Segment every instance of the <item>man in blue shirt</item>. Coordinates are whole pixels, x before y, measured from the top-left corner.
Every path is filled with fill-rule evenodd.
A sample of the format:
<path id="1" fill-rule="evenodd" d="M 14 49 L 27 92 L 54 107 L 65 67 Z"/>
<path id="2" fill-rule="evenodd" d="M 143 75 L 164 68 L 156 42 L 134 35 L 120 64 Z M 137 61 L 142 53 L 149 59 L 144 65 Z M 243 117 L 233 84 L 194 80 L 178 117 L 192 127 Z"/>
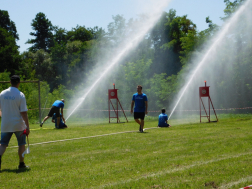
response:
<path id="1" fill-rule="evenodd" d="M 52 117 L 54 113 L 56 113 L 57 121 L 57 126 L 59 126 L 60 122 L 60 110 L 61 108 L 61 112 L 62 118 L 65 124 L 65 120 L 63 114 L 64 103 L 64 99 L 60 99 L 62 100 L 56 100 L 53 104 L 47 116 L 45 117 L 40 125 L 40 127 L 42 127 L 44 122 L 50 117 Z"/>
<path id="2" fill-rule="evenodd" d="M 59 129 L 63 128 L 67 128 L 67 126 L 62 120 L 62 115 L 60 112 L 60 122 L 58 127 L 57 124 L 57 120 L 56 113 L 54 113 L 52 118 L 52 122 L 55 123 L 55 128 Z"/>
<path id="3" fill-rule="evenodd" d="M 141 132 L 143 132 L 144 124 L 144 120 L 145 114 L 147 114 L 148 105 L 148 101 L 147 96 L 146 94 L 142 93 L 142 87 L 143 86 L 139 85 L 137 87 L 137 93 L 133 94 L 131 106 L 131 113 L 133 113 L 133 106 L 134 108 L 134 118 L 136 122 L 140 125 L 139 130 Z M 135 103 L 135 108 L 134 106 Z"/>
<path id="4" fill-rule="evenodd" d="M 168 115 L 164 113 L 166 112 L 165 109 L 162 109 L 161 112 L 162 112 L 159 116 L 158 128 L 159 127 L 170 127 L 170 125 L 168 123 Z"/>

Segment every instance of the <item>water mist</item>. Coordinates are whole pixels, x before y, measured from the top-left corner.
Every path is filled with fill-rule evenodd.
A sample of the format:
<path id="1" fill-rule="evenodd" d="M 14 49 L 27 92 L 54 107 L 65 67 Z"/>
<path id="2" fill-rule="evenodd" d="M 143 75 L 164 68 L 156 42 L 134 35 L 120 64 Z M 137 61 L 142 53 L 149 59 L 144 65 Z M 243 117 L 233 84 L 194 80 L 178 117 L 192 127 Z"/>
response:
<path id="1" fill-rule="evenodd" d="M 238 9 L 231 17 L 230 19 L 226 21 L 220 30 L 207 44 L 207 48 L 201 52 L 197 52 L 197 55 L 188 66 L 189 67 L 183 69 L 188 69 L 191 67 L 190 71 L 186 71 L 187 74 L 184 74 L 183 78 L 186 82 L 179 92 L 176 98 L 175 103 L 171 105 L 172 109 L 169 118 L 169 120 L 177 108 L 180 118 L 186 113 L 179 110 L 199 110 L 199 87 L 204 85 L 204 79 L 210 87 L 210 95 L 215 108 L 230 108 L 230 106 L 242 106 L 242 101 L 246 105 L 245 101 L 249 99 L 243 91 L 246 87 L 250 87 L 251 82 L 244 78 L 245 76 L 250 63 L 251 66 L 251 58 L 249 58 L 251 50 L 251 38 L 252 26 L 251 22 L 252 16 L 251 12 L 252 8 L 252 0 L 248 0 L 242 5 Z M 241 91 L 239 99 L 235 91 L 236 91 Z M 247 63 L 247 67 L 243 70 L 241 66 Z M 239 86 L 241 90 L 235 90 Z M 239 65 L 239 61 L 244 63 Z M 239 78 L 234 78 L 239 74 Z"/>
<path id="2" fill-rule="evenodd" d="M 100 81 L 106 77 L 107 75 L 108 77 L 108 72 L 118 63 L 129 53 L 136 47 L 155 24 L 161 16 L 162 12 L 167 6 L 170 1 L 171 0 L 157 0 L 153 1 L 149 0 L 151 1 L 140 1 L 142 2 L 140 7 L 145 9 L 144 10 L 148 13 L 144 15 L 146 18 L 140 23 L 135 27 L 138 27 L 134 29 L 135 33 L 131 35 L 128 39 L 122 42 L 118 49 L 113 57 L 107 60 L 108 64 L 105 65 L 99 68 L 100 71 L 94 71 L 95 74 L 96 72 L 96 78 L 98 79 L 95 79 L 91 86 L 87 87 L 83 90 L 84 95 L 75 102 L 73 106 L 69 108 L 71 112 L 67 112 L 68 115 L 66 119 L 67 120 L 76 110 L 85 100 L 92 90 L 99 85 Z M 99 62 L 98 65 L 100 65 Z"/>

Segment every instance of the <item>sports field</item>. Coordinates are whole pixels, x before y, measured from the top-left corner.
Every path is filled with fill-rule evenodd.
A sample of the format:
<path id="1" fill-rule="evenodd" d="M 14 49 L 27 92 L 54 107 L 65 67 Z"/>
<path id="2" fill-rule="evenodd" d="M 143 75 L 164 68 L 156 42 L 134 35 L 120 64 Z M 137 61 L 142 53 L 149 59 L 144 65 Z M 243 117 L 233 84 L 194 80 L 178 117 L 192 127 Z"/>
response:
<path id="1" fill-rule="evenodd" d="M 252 114 L 229 115 L 219 115 L 219 122 L 211 123 L 199 123 L 199 118 L 180 125 L 176 120 L 171 120 L 172 128 L 157 128 L 157 120 L 148 118 L 145 125 L 146 129 L 144 133 L 138 132 L 138 125 L 132 121 L 128 123 L 106 123 L 100 124 L 68 123 L 69 129 L 55 130 L 53 124 L 44 124 L 42 130 L 38 124 L 31 125 L 31 132 L 29 136 L 30 146 L 30 154 L 26 155 L 25 162 L 31 169 L 23 172 L 17 171 L 18 160 L 16 143 L 14 135 L 2 159 L 2 173 L 0 173 L 0 188 L 151 188 L 175 188 L 190 188 L 194 189 L 201 188 L 241 188 L 252 184 L 252 118 Z"/>

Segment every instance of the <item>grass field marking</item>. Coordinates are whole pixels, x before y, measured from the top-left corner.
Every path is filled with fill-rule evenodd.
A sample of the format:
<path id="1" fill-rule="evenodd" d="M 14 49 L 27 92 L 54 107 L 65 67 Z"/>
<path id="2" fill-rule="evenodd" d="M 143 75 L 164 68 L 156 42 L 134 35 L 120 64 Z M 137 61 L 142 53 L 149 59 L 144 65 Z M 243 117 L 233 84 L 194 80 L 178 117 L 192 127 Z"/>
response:
<path id="1" fill-rule="evenodd" d="M 39 128 L 37 129 L 29 129 L 32 130 L 52 130 L 56 128 Z"/>
<path id="2" fill-rule="evenodd" d="M 252 176 L 248 176 L 250 177 L 243 178 L 237 181 L 228 183 L 219 187 L 219 189 L 228 189 L 233 186 L 244 182 L 251 181 L 252 181 Z M 250 186 L 252 186 L 251 184 Z"/>
<path id="3" fill-rule="evenodd" d="M 165 174 L 168 174 L 180 171 L 184 171 L 184 170 L 192 168 L 192 167 L 204 165 L 220 161 L 235 158 L 237 158 L 241 156 L 250 155 L 252 152 L 248 152 L 246 153 L 242 153 L 237 155 L 231 156 L 227 156 L 222 158 L 216 159 L 211 160 L 203 162 L 202 161 L 196 162 L 193 164 L 170 170 L 158 171 L 160 172 L 154 173 L 145 173 L 144 176 L 138 176 L 137 178 L 133 179 L 124 180 L 117 182 L 112 183 L 103 185 L 98 188 L 110 187 L 108 186 L 114 186 L 122 184 L 127 183 L 134 181 L 138 181 L 141 179 L 146 179 L 152 177 L 156 177 L 161 176 Z M 246 178 L 244 178 L 240 180 L 240 182 L 245 181 Z M 234 183 L 237 184 L 238 184 L 238 181 Z M 235 184 L 231 183 L 229 183 L 233 185 Z M 252 179 L 252 177 L 247 177 L 250 178 Z M 225 186 L 223 185 L 224 188 L 226 188 Z"/>
<path id="4" fill-rule="evenodd" d="M 84 139 L 93 138 L 107 136 L 119 134 L 130 133 L 135 132 L 139 132 L 135 130 L 133 131 L 128 131 L 113 133 L 98 135 L 84 137 L 74 138 L 66 139 L 51 141 L 44 142 L 31 144 L 32 143 L 28 144 L 31 146 L 36 145 L 46 144 L 60 142 L 68 141 L 77 140 Z M 155 129 L 159 127 L 153 127 L 151 128 L 147 128 L 144 130 L 151 129 Z M 19 146 L 10 146 L 12 147 L 8 147 L 11 148 L 16 148 Z"/>

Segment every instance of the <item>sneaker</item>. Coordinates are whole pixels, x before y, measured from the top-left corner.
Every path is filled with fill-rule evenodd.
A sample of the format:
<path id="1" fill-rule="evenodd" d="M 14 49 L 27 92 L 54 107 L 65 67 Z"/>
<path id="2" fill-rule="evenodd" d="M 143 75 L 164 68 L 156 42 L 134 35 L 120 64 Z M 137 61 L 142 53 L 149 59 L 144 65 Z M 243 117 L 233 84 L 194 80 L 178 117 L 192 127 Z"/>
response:
<path id="1" fill-rule="evenodd" d="M 41 128 L 43 125 L 43 121 L 40 125 Z"/>
<path id="2" fill-rule="evenodd" d="M 139 132 L 141 132 L 141 124 L 139 127 Z"/>
<path id="3" fill-rule="evenodd" d="M 23 163 L 24 164 L 19 164 L 18 168 L 21 169 L 29 169 L 29 166 L 27 166 Z"/>

